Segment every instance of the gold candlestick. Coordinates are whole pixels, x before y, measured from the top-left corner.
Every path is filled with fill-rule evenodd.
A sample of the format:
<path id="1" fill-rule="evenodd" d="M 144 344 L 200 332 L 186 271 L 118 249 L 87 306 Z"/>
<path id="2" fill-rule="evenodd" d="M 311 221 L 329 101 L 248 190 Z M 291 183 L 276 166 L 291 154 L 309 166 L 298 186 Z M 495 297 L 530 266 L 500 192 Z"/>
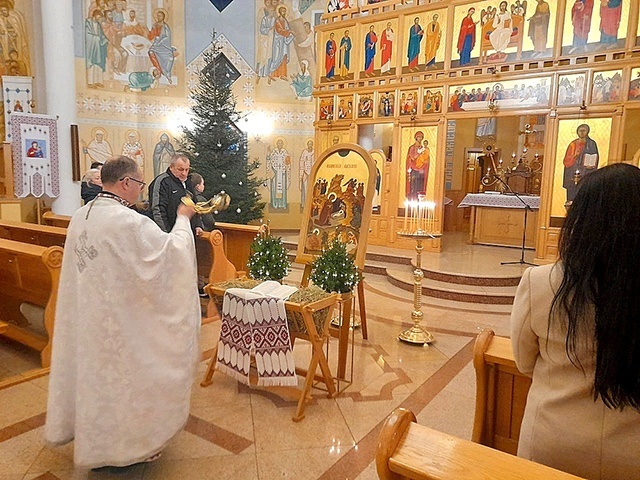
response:
<path id="1" fill-rule="evenodd" d="M 422 305 L 422 283 L 424 276 L 421 266 L 421 259 L 423 248 L 423 240 L 440 238 L 443 234 L 435 233 L 430 233 L 423 231 L 417 231 L 415 232 L 398 232 L 398 235 L 407 238 L 411 238 L 416 240 L 416 267 L 413 272 L 414 284 L 414 308 L 411 313 L 411 318 L 414 323 L 412 327 L 399 335 L 399 340 L 414 344 L 422 345 L 431 343 L 436 339 L 431 333 L 421 327 L 420 324 L 423 318 Z"/>

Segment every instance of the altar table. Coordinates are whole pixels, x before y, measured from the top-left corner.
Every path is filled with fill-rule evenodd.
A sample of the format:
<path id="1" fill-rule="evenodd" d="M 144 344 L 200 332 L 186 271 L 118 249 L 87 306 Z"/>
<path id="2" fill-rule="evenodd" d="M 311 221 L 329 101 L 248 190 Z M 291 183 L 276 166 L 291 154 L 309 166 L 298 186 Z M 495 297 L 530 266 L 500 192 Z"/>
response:
<path id="1" fill-rule="evenodd" d="M 503 246 L 513 246 L 518 247 L 522 245 L 522 236 L 524 225 L 524 205 L 516 196 L 507 194 L 479 194 L 467 194 L 457 208 L 471 207 L 469 243 Z M 537 218 L 540 204 L 540 197 L 520 195 L 522 199 L 531 209 L 528 213 L 526 243 L 526 248 L 535 248 Z"/>

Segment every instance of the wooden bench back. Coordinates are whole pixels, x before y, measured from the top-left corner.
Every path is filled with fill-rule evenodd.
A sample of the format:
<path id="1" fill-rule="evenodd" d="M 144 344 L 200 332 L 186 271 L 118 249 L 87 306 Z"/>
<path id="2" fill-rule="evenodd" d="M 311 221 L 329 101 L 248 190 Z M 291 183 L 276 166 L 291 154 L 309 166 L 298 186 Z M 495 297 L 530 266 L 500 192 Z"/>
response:
<path id="1" fill-rule="evenodd" d="M 44 367 L 48 366 L 50 361 L 50 351 L 53 329 L 60 271 L 62 261 L 63 249 L 58 246 L 43 247 L 4 239 L 0 239 L 0 321 L 9 324 L 4 335 L 37 350 L 41 351 L 41 359 Z M 25 322 L 20 312 L 20 305 L 24 301 L 44 308 L 44 318 L 45 328 L 48 334 L 46 338 L 22 328 Z"/>
<path id="2" fill-rule="evenodd" d="M 38 245 L 46 247 L 51 246 L 59 246 L 63 247 L 65 242 L 67 233 L 66 228 L 47 226 L 49 225 L 39 225 L 30 223 L 10 221 L 4 220 L 0 222 L 0 238 L 12 240 L 20 242 Z"/>
<path id="3" fill-rule="evenodd" d="M 472 441 L 515 455 L 517 451 L 519 435 L 528 393 L 532 380 L 518 371 L 515 363 L 510 338 L 495 336 L 492 330 L 484 329 L 476 339 L 473 362 L 476 373 L 476 403 Z"/>
<path id="4" fill-rule="evenodd" d="M 578 477 L 466 440 L 460 439 L 415 423 L 417 417 L 410 411 L 399 407 L 388 416 L 381 430 L 376 455 L 377 472 L 381 480 L 400 480 L 405 478 L 419 480 L 443 480 L 447 479 L 464 480 L 542 480 L 578 480 Z"/>
<path id="5" fill-rule="evenodd" d="M 42 217 L 44 221 L 48 225 L 58 227 L 67 228 L 71 219 L 71 216 L 57 215 L 50 211 L 43 213 Z"/>

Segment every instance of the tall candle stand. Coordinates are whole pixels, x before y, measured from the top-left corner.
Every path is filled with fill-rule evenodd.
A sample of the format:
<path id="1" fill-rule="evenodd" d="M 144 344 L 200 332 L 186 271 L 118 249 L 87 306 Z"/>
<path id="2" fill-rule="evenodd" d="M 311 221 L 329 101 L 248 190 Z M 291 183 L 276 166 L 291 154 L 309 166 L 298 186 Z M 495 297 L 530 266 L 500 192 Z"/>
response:
<path id="1" fill-rule="evenodd" d="M 405 331 L 398 336 L 399 340 L 409 343 L 421 345 L 432 343 L 435 339 L 433 335 L 422 327 L 420 325 L 423 318 L 422 305 L 422 283 L 424 276 L 421 266 L 421 260 L 424 240 L 441 238 L 442 234 L 433 232 L 434 228 L 434 218 L 433 214 L 435 206 L 432 202 L 418 202 L 405 202 L 405 223 L 403 231 L 396 232 L 399 236 L 416 240 L 416 267 L 413 272 L 414 286 L 414 307 L 411 313 L 411 318 L 414 324 L 411 328 Z M 415 230 L 408 231 L 406 226 L 415 227 Z M 406 213 L 413 211 L 413 215 Z M 412 220 L 408 220 L 411 216 Z"/>

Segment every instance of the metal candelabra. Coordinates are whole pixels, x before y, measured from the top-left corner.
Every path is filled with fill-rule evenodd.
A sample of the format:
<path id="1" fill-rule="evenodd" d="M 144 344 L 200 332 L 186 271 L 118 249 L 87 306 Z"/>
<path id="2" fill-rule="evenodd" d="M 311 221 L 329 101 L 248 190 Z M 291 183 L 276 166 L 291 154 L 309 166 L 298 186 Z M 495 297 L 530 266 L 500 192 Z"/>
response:
<path id="1" fill-rule="evenodd" d="M 399 340 L 414 344 L 422 345 L 432 343 L 435 339 L 432 334 L 420 326 L 423 317 L 422 306 L 422 283 L 424 276 L 421 266 L 421 261 L 424 240 L 435 239 L 441 237 L 441 233 L 434 233 L 435 227 L 435 203 L 424 201 L 425 195 L 418 195 L 419 201 L 405 201 L 405 217 L 403 230 L 396 233 L 402 237 L 416 240 L 416 266 L 413 272 L 414 286 L 414 307 L 411 313 L 412 327 L 399 335 Z"/>

